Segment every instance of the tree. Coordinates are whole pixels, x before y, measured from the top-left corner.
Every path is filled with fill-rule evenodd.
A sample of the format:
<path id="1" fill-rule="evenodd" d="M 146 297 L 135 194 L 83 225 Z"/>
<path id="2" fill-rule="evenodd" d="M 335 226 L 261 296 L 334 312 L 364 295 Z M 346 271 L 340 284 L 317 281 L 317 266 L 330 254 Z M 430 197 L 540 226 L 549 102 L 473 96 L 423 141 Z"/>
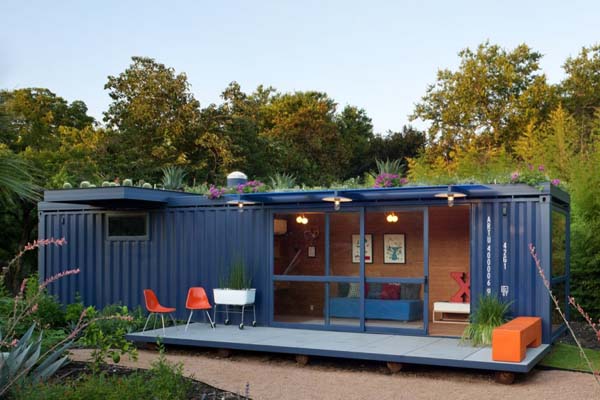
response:
<path id="1" fill-rule="evenodd" d="M 369 162 L 367 170 L 375 170 L 375 160 L 401 160 L 405 172 L 407 171 L 408 159 L 416 157 L 424 151 L 425 141 L 425 136 L 424 132 L 420 131 L 409 125 L 402 128 L 402 131 L 388 131 L 386 135 L 375 135 L 370 142 L 368 162 Z"/>
<path id="2" fill-rule="evenodd" d="M 112 101 L 103 118 L 115 142 L 111 152 L 119 174 L 147 180 L 156 180 L 161 176 L 160 168 L 168 166 L 178 165 L 186 168 L 192 177 L 200 179 L 208 178 L 215 156 L 222 163 L 230 162 L 227 158 L 227 141 L 222 131 L 215 128 L 212 115 L 203 119 L 199 103 L 190 92 L 190 86 L 184 73 L 176 74 L 174 70 L 150 58 L 140 57 L 133 57 L 131 65 L 123 72 L 117 76 L 109 76 L 105 87 Z M 211 114 L 212 109 L 208 108 L 207 114 Z"/>
<path id="3" fill-rule="evenodd" d="M 363 175 L 373 165 L 373 160 L 370 156 L 370 146 L 374 138 L 372 120 L 368 116 L 365 110 L 353 106 L 347 105 L 336 117 L 336 122 L 340 135 L 340 139 L 344 147 L 347 158 L 343 160 L 347 163 L 342 166 L 342 174 L 341 178 L 346 179 Z"/>
<path id="4" fill-rule="evenodd" d="M 230 141 L 233 160 L 232 168 L 244 171 L 249 176 L 257 178 L 265 178 L 276 172 L 274 164 L 269 158 L 269 154 L 273 154 L 270 141 L 261 133 L 269 123 L 267 119 L 267 110 L 276 92 L 274 88 L 260 85 L 252 94 L 243 93 L 238 82 L 233 82 L 221 93 L 224 103 L 219 109 L 226 115 L 224 130 Z"/>
<path id="5" fill-rule="evenodd" d="M 448 164 L 454 157 L 457 149 L 475 148 L 488 151 L 502 148 L 512 155 L 514 142 L 531 121 L 543 121 L 556 102 L 556 98 L 553 88 L 546 83 L 545 77 L 540 71 L 539 62 L 541 54 L 533 51 L 526 45 L 520 45 L 510 51 L 486 42 L 473 51 L 468 48 L 459 52 L 461 62 L 457 72 L 446 69 L 438 71 L 437 81 L 428 87 L 426 94 L 416 106 L 412 119 L 420 119 L 429 123 L 427 152 L 436 157 L 441 156 Z"/>
<path id="6" fill-rule="evenodd" d="M 588 47 L 583 47 L 578 56 L 573 58 L 569 57 L 566 61 L 563 66 L 566 76 L 564 80 L 559 85 L 561 96 L 567 110 L 571 112 L 578 123 L 579 131 L 579 146 L 585 151 L 586 147 L 593 141 L 592 134 L 592 126 L 595 115 L 600 109 L 600 44 Z"/>
<path id="7" fill-rule="evenodd" d="M 336 103 L 324 93 L 318 92 L 293 92 L 295 93 L 276 94 L 265 111 L 268 123 L 260 134 L 271 143 L 269 147 L 269 159 L 279 172 L 293 174 L 299 183 L 314 185 L 327 185 L 342 176 L 342 166 L 347 163 L 343 145 L 335 120 Z"/>

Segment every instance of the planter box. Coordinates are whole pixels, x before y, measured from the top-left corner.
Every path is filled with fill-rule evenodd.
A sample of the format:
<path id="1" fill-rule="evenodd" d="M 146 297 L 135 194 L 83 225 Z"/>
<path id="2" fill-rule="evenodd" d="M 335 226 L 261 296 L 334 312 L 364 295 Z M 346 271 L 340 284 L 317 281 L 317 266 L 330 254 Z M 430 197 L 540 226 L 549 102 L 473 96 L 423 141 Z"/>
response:
<path id="1" fill-rule="evenodd" d="M 244 289 L 240 290 L 226 289 L 213 289 L 214 302 L 215 304 L 234 305 L 244 305 L 253 304 L 255 300 L 256 289 Z"/>

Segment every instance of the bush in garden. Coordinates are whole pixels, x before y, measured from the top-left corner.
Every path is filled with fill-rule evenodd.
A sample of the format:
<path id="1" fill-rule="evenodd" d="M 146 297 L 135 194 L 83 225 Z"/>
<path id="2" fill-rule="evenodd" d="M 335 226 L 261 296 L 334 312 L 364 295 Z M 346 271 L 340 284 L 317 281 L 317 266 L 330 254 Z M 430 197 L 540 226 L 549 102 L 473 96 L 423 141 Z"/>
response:
<path id="1" fill-rule="evenodd" d="M 94 374 L 85 376 L 77 380 L 70 380 L 49 384 L 30 384 L 14 391 L 12 396 L 17 400 L 58 400 L 101 399 L 105 400 L 140 399 L 182 400 L 190 398 L 190 393 L 193 387 L 191 382 L 183 376 L 183 367 L 181 363 L 175 364 L 169 363 L 161 353 L 160 358 L 152 364 L 152 368 L 147 371 L 134 372 L 126 376 L 111 376 L 104 374 Z"/>
<path id="2" fill-rule="evenodd" d="M 143 321 L 139 308 L 136 314 L 139 318 L 134 318 L 126 306 L 114 305 L 105 307 L 102 311 L 98 311 L 92 306 L 88 307 L 84 310 L 85 318 L 91 321 L 82 336 L 79 342 L 84 346 L 92 349 L 91 355 L 92 369 L 95 373 L 99 372 L 101 366 L 109 357 L 113 362 L 118 363 L 123 355 L 127 355 L 132 359 L 137 359 L 137 350 L 133 344 L 124 338 L 127 333 L 141 328 L 140 321 Z"/>

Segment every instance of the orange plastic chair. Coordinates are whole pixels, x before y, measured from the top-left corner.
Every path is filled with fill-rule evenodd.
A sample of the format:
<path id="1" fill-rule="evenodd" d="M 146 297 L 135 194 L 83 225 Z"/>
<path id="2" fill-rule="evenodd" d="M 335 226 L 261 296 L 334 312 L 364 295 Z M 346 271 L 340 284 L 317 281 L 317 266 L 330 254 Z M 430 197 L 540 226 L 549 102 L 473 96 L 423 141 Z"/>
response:
<path id="1" fill-rule="evenodd" d="M 168 307 L 162 306 L 159 302 L 157 297 L 153 290 L 149 289 L 145 289 L 143 292 L 145 301 L 146 308 L 150 314 L 149 314 L 143 329 L 144 332 L 152 315 L 156 316 L 160 315 L 162 323 L 163 335 L 165 334 L 164 314 L 168 314 L 173 322 L 173 325 L 176 326 L 175 320 L 172 314 L 176 309 L 172 307 Z"/>
<path id="2" fill-rule="evenodd" d="M 186 308 L 191 311 L 186 325 L 185 331 L 187 331 L 194 311 L 197 310 L 204 310 L 210 322 L 211 328 L 215 329 L 215 325 L 211 317 L 209 311 L 212 307 L 205 292 L 204 288 L 200 287 L 191 287 L 188 292 L 186 303 Z"/>

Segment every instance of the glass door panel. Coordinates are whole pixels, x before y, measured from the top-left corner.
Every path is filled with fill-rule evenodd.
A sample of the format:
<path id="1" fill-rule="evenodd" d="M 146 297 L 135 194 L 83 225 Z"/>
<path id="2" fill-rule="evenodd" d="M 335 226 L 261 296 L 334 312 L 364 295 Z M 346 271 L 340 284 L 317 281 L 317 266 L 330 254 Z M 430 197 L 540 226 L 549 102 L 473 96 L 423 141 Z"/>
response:
<path id="1" fill-rule="evenodd" d="M 318 212 L 295 212 L 293 213 L 279 213 L 274 215 L 274 236 L 273 240 L 274 270 L 274 275 L 283 275 L 324 276 L 326 272 L 325 267 L 325 214 Z"/>
<path id="2" fill-rule="evenodd" d="M 360 271 L 360 212 L 336 212 L 329 214 L 329 276 L 334 277 L 343 277 L 348 278 L 343 282 L 329 282 L 329 325 L 360 326 L 360 313 L 362 301 Z"/>
<path id="3" fill-rule="evenodd" d="M 425 290 L 424 239 L 424 210 L 406 211 L 387 209 L 383 211 L 367 211 L 365 215 L 365 236 L 372 236 L 373 258 L 372 262 L 365 265 L 365 327 L 370 328 L 396 328 L 422 330 L 425 328 L 424 321 Z"/>
<path id="4" fill-rule="evenodd" d="M 285 281 L 274 281 L 274 322 L 297 324 L 324 325 L 325 321 L 325 283 L 321 282 Z"/>

